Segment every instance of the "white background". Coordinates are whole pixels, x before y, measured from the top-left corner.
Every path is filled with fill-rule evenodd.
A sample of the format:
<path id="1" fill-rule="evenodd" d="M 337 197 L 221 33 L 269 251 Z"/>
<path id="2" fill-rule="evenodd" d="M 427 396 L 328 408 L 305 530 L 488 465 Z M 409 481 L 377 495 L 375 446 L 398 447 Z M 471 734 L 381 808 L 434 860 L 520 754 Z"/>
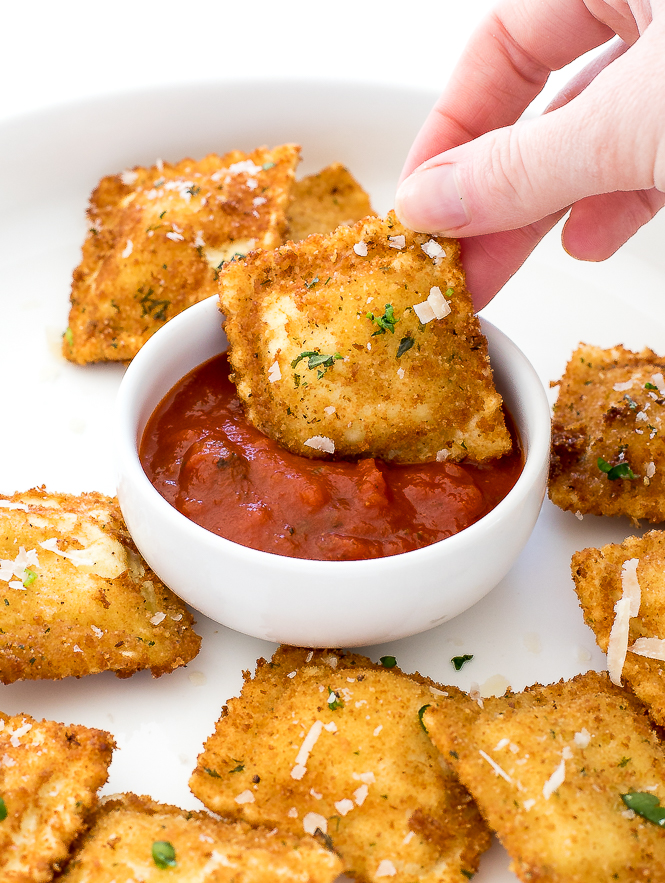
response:
<path id="1" fill-rule="evenodd" d="M 2 2 L 0 50 L 0 124 L 18 115 L 57 111 L 61 104 L 150 87 L 273 78 L 372 83 L 440 91 L 469 35 L 491 5 L 487 0 L 386 2 L 291 0 L 249 3 L 118 0 L 114 2 Z M 468 689 L 471 683 L 523 686 L 536 680 L 545 682 L 605 664 L 579 612 L 567 568 L 573 549 L 622 539 L 631 529 L 627 522 L 585 518 L 584 524 L 546 503 L 534 536 L 511 574 L 478 607 L 426 635 L 366 651 L 376 658 L 383 653 L 396 655 L 401 666 Z M 155 681 L 142 674 L 124 682 L 105 675 L 76 682 L 19 684 L 0 688 L 0 709 L 105 727 L 114 732 L 120 746 L 107 790 L 131 789 L 186 806 L 197 805 L 187 790 L 187 777 L 224 701 L 240 688 L 242 670 L 252 667 L 257 656 L 272 653 L 271 646 L 203 620 L 199 629 L 204 636 L 203 652 L 189 668 Z M 514 338 L 532 361 L 544 384 L 559 376 L 573 348 L 581 340 L 605 346 L 622 343 L 637 350 L 647 345 L 665 353 L 665 332 L 660 318 L 665 287 L 664 219 L 658 219 L 614 258 L 602 265 L 581 265 L 563 254 L 555 230 L 486 311 L 487 317 Z M 94 412 L 96 397 L 105 402 L 117 385 L 119 370 L 96 368 L 84 375 L 55 362 L 54 343 L 63 325 L 68 278 L 76 259 L 85 201 L 82 192 L 71 195 L 53 214 L 63 225 L 38 224 L 39 238 L 25 238 L 23 220 L 4 219 L 0 227 L 7 248 L 0 255 L 0 319 L 3 332 L 2 370 L 16 372 L 16 352 L 26 359 L 25 374 L 36 386 L 75 384 L 79 406 L 63 417 L 79 445 L 94 437 L 82 401 Z M 7 455 L 24 447 L 17 433 L 44 430 L 24 394 L 3 431 L 1 481 L 30 476 L 35 460 L 12 464 Z M 505 854 L 496 846 L 483 861 L 478 883 L 513 881 Z M 49 157 L 38 120 L 24 149 Z M 471 652 L 475 658 L 459 674 L 453 673 L 449 657 Z M 92 153 L 101 149 L 93 134 L 81 132 L 77 149 Z M 537 112 L 566 77 L 558 74 L 531 112 Z M 208 113 L 224 118 L 235 110 L 212 102 Z M 100 464 L 103 491 L 108 491 L 108 465 Z M 58 288 L 58 304 L 49 299 L 51 284 Z M 93 457 L 81 458 L 81 466 L 95 466 Z M 325 103 L 316 111 L 325 119 Z"/>

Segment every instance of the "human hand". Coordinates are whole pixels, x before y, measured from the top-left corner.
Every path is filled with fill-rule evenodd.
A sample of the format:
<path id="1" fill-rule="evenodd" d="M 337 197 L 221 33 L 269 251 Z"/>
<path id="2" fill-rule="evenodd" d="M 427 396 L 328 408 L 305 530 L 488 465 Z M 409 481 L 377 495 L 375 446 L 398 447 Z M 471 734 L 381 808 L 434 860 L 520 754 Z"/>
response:
<path id="1" fill-rule="evenodd" d="M 406 162 L 395 200 L 396 212 L 403 224 L 419 231 L 441 233 L 461 238 L 468 283 L 478 309 L 485 305 L 521 265 L 542 237 L 570 209 L 562 236 L 564 249 L 576 258 L 598 262 L 610 256 L 665 204 L 665 0 L 504 0 L 471 37 L 447 87 L 416 138 Z M 544 86 L 550 73 L 616 36 L 608 48 L 565 87 L 540 118 L 517 122 L 519 117 Z"/>

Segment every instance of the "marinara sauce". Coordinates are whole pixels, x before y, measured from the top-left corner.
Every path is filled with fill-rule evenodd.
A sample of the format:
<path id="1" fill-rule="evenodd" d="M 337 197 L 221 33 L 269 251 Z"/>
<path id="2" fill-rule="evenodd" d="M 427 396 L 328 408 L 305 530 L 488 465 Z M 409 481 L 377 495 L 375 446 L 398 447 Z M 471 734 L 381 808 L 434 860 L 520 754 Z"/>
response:
<path id="1" fill-rule="evenodd" d="M 353 461 L 328 461 L 304 458 L 288 452 L 248 423 L 231 380 L 226 356 L 221 354 L 198 367 L 178 383 L 158 406 L 146 426 L 140 448 L 140 460 L 150 481 L 166 500 L 189 519 L 216 534 L 248 547 L 290 557 L 331 560 L 353 560 L 388 556 L 423 547 L 463 530 L 489 512 L 512 489 L 523 467 L 523 456 L 513 431 L 514 453 L 485 465 L 441 463 L 394 465 L 370 458 Z"/>

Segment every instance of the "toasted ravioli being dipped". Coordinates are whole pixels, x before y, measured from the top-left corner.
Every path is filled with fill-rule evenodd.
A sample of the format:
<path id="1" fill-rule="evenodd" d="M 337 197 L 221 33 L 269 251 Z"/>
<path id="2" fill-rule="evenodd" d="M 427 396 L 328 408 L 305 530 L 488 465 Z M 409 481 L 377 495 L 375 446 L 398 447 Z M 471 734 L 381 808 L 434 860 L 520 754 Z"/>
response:
<path id="1" fill-rule="evenodd" d="M 235 150 L 222 156 L 212 154 L 199 161 L 184 159 L 176 164 L 161 162 L 151 168 L 138 167 L 103 179 L 91 196 L 88 212 L 89 231 L 83 247 L 82 261 L 73 274 L 69 326 L 63 340 L 63 355 L 80 364 L 104 360 L 130 360 L 154 332 L 185 308 L 216 293 L 218 265 L 255 248 L 272 248 L 282 242 L 287 225 L 286 214 L 300 149 L 293 145 L 285 145 L 272 149 L 260 148 L 250 153 Z"/>
<path id="2" fill-rule="evenodd" d="M 65 883 L 110 883 L 133 880 L 164 883 L 165 873 L 170 881 L 213 881 L 217 883 L 270 883 L 279 879 L 309 883 L 332 883 L 341 872 L 341 860 L 310 837 L 298 838 L 275 829 L 253 828 L 242 822 L 232 823 L 216 819 L 205 812 L 186 811 L 131 794 L 125 794 L 105 800 L 93 817 L 90 829 L 79 843 L 70 863 L 60 879 Z"/>
<path id="3" fill-rule="evenodd" d="M 410 232 L 391 213 L 387 219 L 372 218 L 268 252 L 256 252 L 241 262 L 226 265 L 220 273 L 220 298 L 236 385 L 250 423 L 292 452 L 310 457 L 371 455 L 398 464 L 469 458 L 478 462 L 503 455 L 511 449 L 511 439 L 505 425 L 501 398 L 494 386 L 485 340 L 465 286 L 458 242 Z"/>
<path id="4" fill-rule="evenodd" d="M 648 706 L 651 717 L 658 725 L 665 726 L 665 531 L 650 531 L 642 537 L 630 537 L 620 544 L 609 544 L 599 549 L 589 548 L 573 554 L 571 568 L 576 590 L 587 624 L 595 634 L 598 645 L 608 656 L 610 675 L 616 684 L 624 683 Z"/>
<path id="5" fill-rule="evenodd" d="M 341 856 L 345 871 L 359 881 L 375 881 L 388 876 L 397 883 L 462 881 L 476 871 L 480 854 L 489 846 L 489 835 L 471 799 L 431 744 L 420 724 L 419 712 L 442 692 L 431 683 L 351 653 L 281 647 L 269 663 L 259 660 L 255 678 L 247 674 L 241 696 L 230 701 L 199 759 L 189 786 L 210 810 L 227 817 L 244 819 L 252 824 L 275 825 L 297 835 L 316 834 Z"/>
<path id="6" fill-rule="evenodd" d="M 110 670 L 125 678 L 142 669 L 149 669 L 155 677 L 188 663 L 198 653 L 201 638 L 192 630 L 193 620 L 185 605 L 160 581 L 141 558 L 128 533 L 116 500 L 96 493 L 75 495 L 49 493 L 39 489 L 0 498 L 0 603 L 2 611 L 0 634 L 0 681 L 6 684 L 25 679 L 58 679 Z"/>
<path id="7" fill-rule="evenodd" d="M 457 695 L 439 698 L 423 715 L 423 722 L 431 738 L 474 797 L 487 822 L 496 833 L 512 859 L 511 868 L 520 880 L 547 883 L 633 883 L 637 880 L 660 883 L 665 880 L 665 835 L 656 818 L 665 814 L 665 754 L 643 706 L 633 695 L 612 684 L 606 674 L 589 673 L 545 687 L 537 685 L 523 692 L 478 702 Z"/>
<path id="8" fill-rule="evenodd" d="M 607 349 L 581 344 L 574 353 L 559 384 L 559 392 L 554 411 L 552 429 L 552 453 L 549 486 L 549 497 L 560 508 L 582 514 L 609 515 L 626 515 L 635 522 L 643 518 L 655 523 L 665 520 L 665 359 L 648 349 L 636 354 L 620 346 Z"/>
<path id="9" fill-rule="evenodd" d="M 340 225 L 350 225 L 373 213 L 368 194 L 345 167 L 339 163 L 333 163 L 318 173 L 294 182 L 291 193 L 291 200 L 287 212 L 288 226 L 285 238 L 295 241 L 301 240 L 312 234 L 330 232 Z"/>
<path id="10" fill-rule="evenodd" d="M 109 734 L 103 731 L 79 726 L 69 726 L 49 721 L 38 721 L 23 713 L 10 717 L 0 713 L 0 869 L 0 880 L 45 883 L 64 865 L 73 842 L 86 825 L 87 819 L 97 802 L 97 791 L 105 784 L 114 744 Z"/>

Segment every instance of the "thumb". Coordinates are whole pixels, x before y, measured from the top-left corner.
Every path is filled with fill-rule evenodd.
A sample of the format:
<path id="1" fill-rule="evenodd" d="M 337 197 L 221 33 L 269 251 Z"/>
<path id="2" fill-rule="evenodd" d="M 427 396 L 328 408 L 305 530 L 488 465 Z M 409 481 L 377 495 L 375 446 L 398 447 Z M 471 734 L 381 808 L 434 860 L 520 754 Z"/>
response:
<path id="1" fill-rule="evenodd" d="M 396 194 L 395 209 L 403 224 L 417 230 L 468 236 L 519 228 L 566 208 L 584 197 L 621 190 L 665 189 L 665 161 L 662 146 L 665 141 L 665 99 L 659 85 L 665 77 L 665 54 L 660 43 L 656 57 L 646 32 L 639 42 L 596 77 L 584 91 L 567 104 L 539 118 L 491 132 L 430 159 L 403 181 Z"/>

